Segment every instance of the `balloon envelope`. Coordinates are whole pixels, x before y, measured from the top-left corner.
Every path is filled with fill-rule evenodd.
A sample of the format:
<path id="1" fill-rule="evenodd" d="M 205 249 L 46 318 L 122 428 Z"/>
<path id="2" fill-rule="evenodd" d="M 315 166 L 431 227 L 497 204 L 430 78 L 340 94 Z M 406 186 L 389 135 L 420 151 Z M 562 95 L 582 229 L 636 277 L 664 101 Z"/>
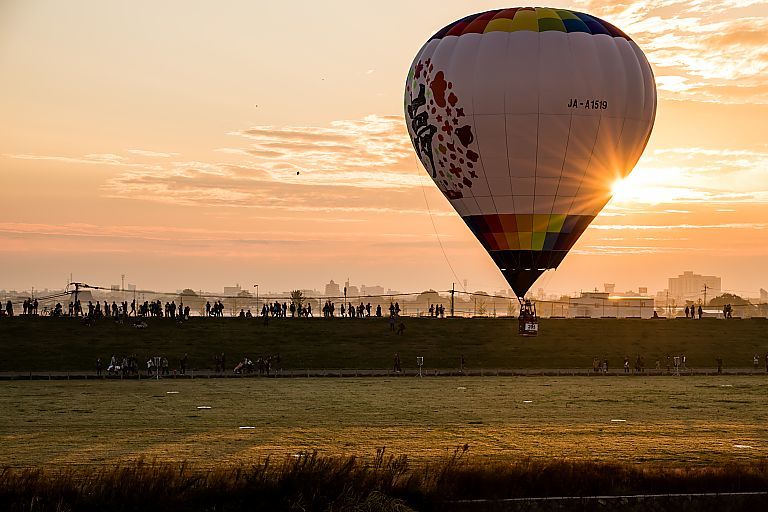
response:
<path id="1" fill-rule="evenodd" d="M 578 11 L 531 7 L 494 10 L 469 16 L 444 27 L 424 44 L 410 67 L 405 89 L 405 114 L 411 140 L 423 166 L 496 263 L 518 297 L 522 297 L 545 270 L 556 267 L 611 197 L 611 186 L 630 172 L 645 148 L 652 129 L 656 110 L 656 88 L 650 65 L 637 44 L 612 24 Z"/>

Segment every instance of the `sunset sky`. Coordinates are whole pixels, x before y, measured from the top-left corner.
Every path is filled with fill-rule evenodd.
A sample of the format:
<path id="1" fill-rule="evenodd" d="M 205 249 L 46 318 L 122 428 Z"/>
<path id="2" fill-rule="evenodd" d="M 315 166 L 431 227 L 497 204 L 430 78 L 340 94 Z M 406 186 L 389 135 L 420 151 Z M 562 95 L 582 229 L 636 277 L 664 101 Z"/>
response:
<path id="1" fill-rule="evenodd" d="M 449 289 L 455 278 L 435 234 L 437 230 L 455 275 L 473 290 L 495 291 L 508 288 L 499 270 L 416 161 L 403 121 L 402 98 L 406 73 L 416 52 L 434 31 L 468 14 L 509 4 L 450 0 L 370 2 L 333 1 L 255 2 L 134 1 L 130 2 L 1 0 L 0 15 L 0 289 L 61 288 L 70 278 L 104 286 L 120 282 L 120 273 L 139 287 L 166 290 L 185 288 L 219 290 L 226 285 L 259 283 L 262 291 L 319 288 L 331 279 L 408 291 Z M 556 5 L 593 14 L 621 28 L 643 48 L 656 74 L 659 102 L 654 132 L 640 163 L 558 269 L 546 273 L 534 287 L 553 293 L 571 293 L 613 282 L 619 292 L 647 285 L 653 292 L 666 287 L 666 279 L 687 270 L 722 276 L 724 289 L 752 297 L 768 285 L 768 9 L 766 1 L 645 1 L 578 1 Z"/>

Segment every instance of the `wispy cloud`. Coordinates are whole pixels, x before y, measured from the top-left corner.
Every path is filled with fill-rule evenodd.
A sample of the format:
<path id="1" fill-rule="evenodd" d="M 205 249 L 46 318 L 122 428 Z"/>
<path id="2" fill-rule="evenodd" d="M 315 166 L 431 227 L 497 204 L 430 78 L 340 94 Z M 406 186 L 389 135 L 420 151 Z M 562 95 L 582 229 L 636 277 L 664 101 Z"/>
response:
<path id="1" fill-rule="evenodd" d="M 424 214 L 426 211 L 413 208 L 413 195 L 406 198 L 402 196 L 429 184 L 415 158 L 400 116 L 368 116 L 362 119 L 335 121 L 326 126 L 255 126 L 229 133 L 237 138 L 238 145 L 215 149 L 213 153 L 223 155 L 222 160 L 210 162 L 170 160 L 150 169 L 131 169 L 109 180 L 103 188 L 110 197 L 122 197 L 185 205 L 264 208 L 302 212 L 322 212 Z M 436 211 L 434 215 L 446 215 L 448 211 Z"/>
<path id="2" fill-rule="evenodd" d="M 102 187 L 107 197 L 138 199 L 178 205 L 258 208 L 310 212 L 426 214 L 425 209 L 414 208 L 414 197 L 419 207 L 424 203 L 420 188 L 425 186 L 434 191 L 415 157 L 400 116 L 372 116 L 360 119 L 335 121 L 326 126 L 254 126 L 230 133 L 239 144 L 213 150 L 213 155 L 222 155 L 207 161 L 179 159 L 177 153 L 130 149 L 121 154 L 90 154 L 77 156 L 18 154 L 5 155 L 13 158 L 51 161 L 72 164 L 105 165 L 124 169 L 119 174 L 108 179 Z M 433 215 L 451 214 L 437 208 Z"/>
<path id="3" fill-rule="evenodd" d="M 173 153 L 152 151 L 139 149 L 128 149 L 127 152 L 136 155 L 148 157 L 153 158 L 170 158 L 178 155 L 178 153 Z"/>
<path id="4" fill-rule="evenodd" d="M 709 101 L 742 103 L 747 102 L 768 103 L 768 84 L 764 81 L 768 68 L 768 12 L 763 1 L 648 0 L 621 2 L 608 2 L 604 0 L 589 0 L 576 3 L 585 9 L 616 24 L 637 41 L 655 68 L 658 87 L 662 96 Z"/>
<path id="5" fill-rule="evenodd" d="M 657 149 L 644 156 L 638 167 L 621 183 L 616 185 L 612 209 L 643 204 L 648 205 L 698 203 L 768 203 L 768 152 L 751 150 L 685 147 Z"/>
<path id="6" fill-rule="evenodd" d="M 724 229 L 729 230 L 738 229 L 761 230 L 768 228 L 768 224 L 764 223 L 723 223 L 721 224 L 681 224 L 659 225 L 625 224 L 593 224 L 589 229 L 606 230 L 627 230 L 631 231 L 642 230 L 680 230 L 703 229 Z"/>

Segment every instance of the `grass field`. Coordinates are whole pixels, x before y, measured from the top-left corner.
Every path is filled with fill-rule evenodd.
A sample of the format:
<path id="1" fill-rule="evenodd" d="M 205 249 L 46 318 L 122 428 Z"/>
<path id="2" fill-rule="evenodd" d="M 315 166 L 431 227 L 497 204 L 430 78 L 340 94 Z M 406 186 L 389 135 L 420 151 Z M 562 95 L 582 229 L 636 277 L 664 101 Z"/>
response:
<path id="1" fill-rule="evenodd" d="M 65 467 L 71 465 L 105 465 L 140 459 L 170 462 L 186 460 L 204 468 L 254 461 L 271 454 L 280 458 L 315 448 L 323 455 L 372 457 L 384 445 L 389 453 L 407 455 L 415 465 L 452 453 L 458 446 L 469 445 L 468 456 L 487 460 L 558 459 L 688 466 L 763 461 L 768 457 L 768 403 L 765 399 L 768 382 L 763 376 L 745 377 L 572 378 L 323 379 L 151 381 L 30 381 L 0 382 L 0 457 L 5 465 L 28 467 Z"/>
<path id="2" fill-rule="evenodd" d="M 462 354 L 469 368 L 590 368 L 593 357 L 608 358 L 612 368 L 619 368 L 625 356 L 643 355 L 649 369 L 660 359 L 663 366 L 667 355 L 686 354 L 689 368 L 714 368 L 716 357 L 722 357 L 726 367 L 751 367 L 753 354 L 759 354 L 762 370 L 768 347 L 768 319 L 727 320 L 542 319 L 538 338 L 517 337 L 515 319 L 404 319 L 406 330 L 402 337 L 390 331 L 386 319 L 349 320 L 345 319 L 272 320 L 267 327 L 257 320 L 195 318 L 183 324 L 163 319 L 150 320 L 148 329 L 140 330 L 106 320 L 88 328 L 75 319 L 33 318 L 0 319 L 0 371 L 92 371 L 97 357 L 106 363 L 112 354 L 120 356 L 135 353 L 141 362 L 151 355 L 166 355 L 174 368 L 184 353 L 188 353 L 191 369 L 213 369 L 213 355 L 225 351 L 230 370 L 245 354 L 253 359 L 261 355 L 281 353 L 283 369 L 353 368 L 391 368 L 394 352 L 400 353 L 404 368 L 415 367 L 416 355 L 424 356 L 426 368 L 456 368 Z"/>

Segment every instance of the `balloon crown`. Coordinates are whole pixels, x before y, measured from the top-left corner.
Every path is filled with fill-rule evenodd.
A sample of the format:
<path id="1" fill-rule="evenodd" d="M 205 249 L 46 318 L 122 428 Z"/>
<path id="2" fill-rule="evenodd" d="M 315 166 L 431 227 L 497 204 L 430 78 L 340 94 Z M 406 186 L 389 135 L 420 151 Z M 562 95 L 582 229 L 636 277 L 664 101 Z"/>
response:
<path id="1" fill-rule="evenodd" d="M 461 36 L 467 34 L 500 31 L 505 32 L 528 31 L 540 32 L 549 31 L 557 31 L 569 33 L 580 32 L 596 35 L 600 34 L 632 40 L 625 33 L 610 23 L 590 15 L 571 10 L 539 7 L 514 7 L 516 8 L 497 9 L 471 15 L 451 23 L 433 35 L 431 39 L 440 39 L 451 36 Z"/>

